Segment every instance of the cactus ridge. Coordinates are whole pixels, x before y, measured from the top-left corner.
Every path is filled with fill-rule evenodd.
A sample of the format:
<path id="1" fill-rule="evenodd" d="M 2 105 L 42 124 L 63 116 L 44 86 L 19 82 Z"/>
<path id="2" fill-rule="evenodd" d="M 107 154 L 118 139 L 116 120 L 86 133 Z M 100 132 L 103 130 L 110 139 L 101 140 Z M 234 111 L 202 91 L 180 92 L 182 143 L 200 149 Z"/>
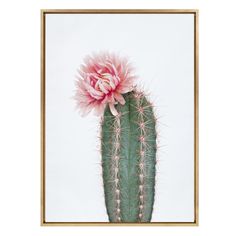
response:
<path id="1" fill-rule="evenodd" d="M 119 161 L 120 139 L 120 117 L 118 116 L 115 117 L 114 126 L 114 134 L 115 134 L 114 138 L 115 138 L 113 147 L 112 148 L 113 152 L 112 150 L 113 156 L 112 154 L 113 162 L 114 175 L 115 193 L 115 203 L 116 201 L 115 216 L 117 221 L 120 222 L 121 218 L 120 217 L 120 198 L 119 179 Z"/>
<path id="2" fill-rule="evenodd" d="M 156 153 L 156 120 L 154 115 L 152 106 L 145 96 L 142 92 L 133 91 L 124 95 L 125 101 L 125 105 L 116 104 L 116 108 L 119 113 L 117 116 L 113 116 L 108 108 L 105 111 L 102 124 L 101 136 L 102 140 L 102 157 L 103 177 L 105 197 L 105 201 L 108 215 L 111 222 L 149 222 L 151 218 L 153 206 L 155 190 L 155 175 Z"/>

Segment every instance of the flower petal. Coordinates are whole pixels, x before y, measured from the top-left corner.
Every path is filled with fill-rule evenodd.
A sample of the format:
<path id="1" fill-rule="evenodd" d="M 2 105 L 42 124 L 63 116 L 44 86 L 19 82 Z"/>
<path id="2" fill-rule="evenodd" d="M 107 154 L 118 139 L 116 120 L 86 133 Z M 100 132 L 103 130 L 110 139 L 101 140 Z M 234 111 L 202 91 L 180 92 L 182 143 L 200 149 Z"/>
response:
<path id="1" fill-rule="evenodd" d="M 106 94 L 110 91 L 109 90 L 108 91 L 102 82 L 99 82 L 99 87 L 102 92 Z"/>
<path id="2" fill-rule="evenodd" d="M 115 117 L 116 115 L 117 117 L 118 113 L 114 105 L 114 103 L 109 103 L 109 107 L 111 112 Z"/>
<path id="3" fill-rule="evenodd" d="M 99 103 L 98 102 L 94 108 L 94 114 L 98 116 L 102 115 L 103 112 L 105 108 L 104 104 Z"/>
<path id="4" fill-rule="evenodd" d="M 103 97 L 103 93 L 97 90 L 96 90 L 90 85 L 88 83 L 84 83 L 84 85 L 86 89 L 93 98 L 94 96 L 94 98 L 99 100 L 100 99 Z"/>
<path id="5" fill-rule="evenodd" d="M 122 95 L 118 93 L 114 93 L 114 98 L 122 105 L 126 104 L 125 103 L 125 100 Z"/>

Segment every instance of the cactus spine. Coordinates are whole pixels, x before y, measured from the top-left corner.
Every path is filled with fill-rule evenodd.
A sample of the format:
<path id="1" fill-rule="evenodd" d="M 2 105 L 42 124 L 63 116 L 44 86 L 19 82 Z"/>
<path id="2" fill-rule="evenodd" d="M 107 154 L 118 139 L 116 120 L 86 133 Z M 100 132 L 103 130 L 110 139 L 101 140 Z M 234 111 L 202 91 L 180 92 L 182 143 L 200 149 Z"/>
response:
<path id="1" fill-rule="evenodd" d="M 101 144 L 102 158 L 103 178 L 106 207 L 110 222 L 150 222 L 153 208 L 155 189 L 155 175 L 156 153 L 156 120 L 154 115 L 152 106 L 143 93 L 135 91 L 125 94 L 124 97 L 126 102 L 125 105 L 117 104 L 116 108 L 119 114 L 115 116 L 112 115 L 109 108 L 105 110 L 101 127 Z"/>

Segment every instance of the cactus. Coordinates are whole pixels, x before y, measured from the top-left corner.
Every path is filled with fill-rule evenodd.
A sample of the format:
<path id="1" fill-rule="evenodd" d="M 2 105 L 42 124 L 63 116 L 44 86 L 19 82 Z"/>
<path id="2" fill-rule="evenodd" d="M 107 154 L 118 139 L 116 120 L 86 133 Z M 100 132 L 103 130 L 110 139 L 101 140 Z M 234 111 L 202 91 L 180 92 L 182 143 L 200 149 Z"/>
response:
<path id="1" fill-rule="evenodd" d="M 78 72 L 76 87 L 75 99 L 82 116 L 85 116 L 93 110 L 96 115 L 103 116 L 101 127 L 101 147 L 103 174 L 103 178 L 105 197 L 105 202 L 110 222 L 149 222 L 151 219 L 153 208 L 155 189 L 156 140 L 156 121 L 151 103 L 147 99 L 145 95 L 141 92 L 134 90 L 137 77 L 134 72 L 134 68 L 127 58 L 123 58 L 116 54 L 107 52 L 103 52 L 86 57 Z"/>
<path id="2" fill-rule="evenodd" d="M 133 91 L 123 95 L 125 100 L 125 105 L 117 104 L 115 107 L 119 115 L 113 116 L 108 106 L 104 112 L 101 125 L 101 148 L 105 202 L 110 222 L 150 222 L 152 215 L 155 191 L 155 180 L 156 148 L 156 121 L 151 103 L 146 98 L 142 92 Z"/>

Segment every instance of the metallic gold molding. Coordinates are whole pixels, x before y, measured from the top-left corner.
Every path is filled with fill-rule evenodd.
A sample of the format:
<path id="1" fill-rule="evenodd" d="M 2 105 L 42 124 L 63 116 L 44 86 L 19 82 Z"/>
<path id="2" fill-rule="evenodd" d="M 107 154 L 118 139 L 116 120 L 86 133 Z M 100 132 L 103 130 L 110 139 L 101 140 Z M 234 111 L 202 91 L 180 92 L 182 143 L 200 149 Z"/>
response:
<path id="1" fill-rule="evenodd" d="M 95 14 L 163 14 L 195 14 L 199 11 L 196 9 L 42 9 L 41 12 L 47 14 L 90 14 L 88 13 Z"/>
<path id="2" fill-rule="evenodd" d="M 41 224 L 42 226 L 45 222 L 45 118 L 46 114 L 45 107 L 45 14 L 42 10 L 41 13 Z"/>
<path id="3" fill-rule="evenodd" d="M 41 226 L 198 226 L 199 224 L 199 101 L 199 42 L 198 37 L 199 33 L 198 28 L 198 9 L 42 9 L 41 12 L 41 204 Z M 45 207 L 46 203 L 45 194 L 45 167 L 46 169 L 45 162 L 45 116 L 46 118 L 45 103 L 45 65 L 46 58 L 45 57 L 45 18 L 46 14 L 194 14 L 194 222 L 161 222 L 139 223 L 121 223 L 99 222 L 45 222 Z"/>
<path id="4" fill-rule="evenodd" d="M 194 191 L 194 196 L 195 216 L 195 220 L 197 227 L 199 224 L 199 38 L 198 15 L 198 11 L 196 11 L 194 15 Z"/>

